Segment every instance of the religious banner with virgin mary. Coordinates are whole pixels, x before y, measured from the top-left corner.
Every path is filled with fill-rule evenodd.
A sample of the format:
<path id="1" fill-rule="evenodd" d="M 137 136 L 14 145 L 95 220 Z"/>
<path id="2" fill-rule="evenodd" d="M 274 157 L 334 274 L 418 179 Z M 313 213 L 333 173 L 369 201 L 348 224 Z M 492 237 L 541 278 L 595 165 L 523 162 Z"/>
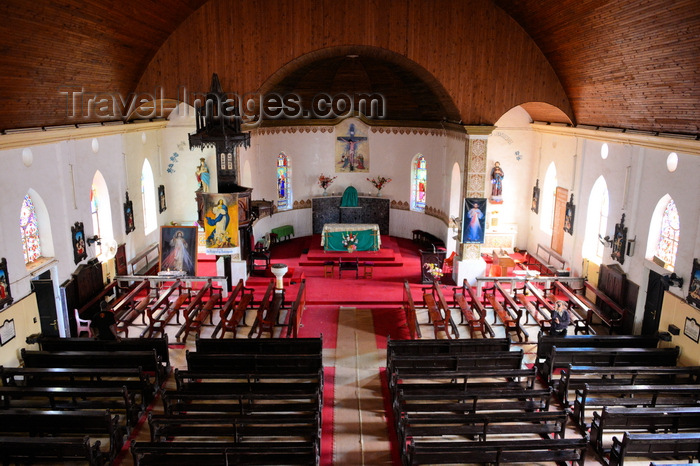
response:
<path id="1" fill-rule="evenodd" d="M 224 255 L 233 253 L 234 248 L 238 246 L 238 208 L 237 195 L 230 193 L 208 193 L 203 195 L 203 216 L 206 253 L 209 254 Z"/>

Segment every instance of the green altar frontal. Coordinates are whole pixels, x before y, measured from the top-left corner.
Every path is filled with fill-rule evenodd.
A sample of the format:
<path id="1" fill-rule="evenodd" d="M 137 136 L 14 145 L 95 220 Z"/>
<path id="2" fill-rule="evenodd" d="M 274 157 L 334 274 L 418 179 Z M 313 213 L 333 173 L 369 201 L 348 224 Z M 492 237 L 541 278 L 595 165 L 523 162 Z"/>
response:
<path id="1" fill-rule="evenodd" d="M 347 251 L 347 246 L 343 244 L 343 239 L 348 233 L 352 233 L 357 236 L 356 251 L 376 251 L 380 249 L 381 244 L 381 240 L 379 228 L 378 224 L 326 224 L 323 229 L 321 243 L 325 251 Z"/>

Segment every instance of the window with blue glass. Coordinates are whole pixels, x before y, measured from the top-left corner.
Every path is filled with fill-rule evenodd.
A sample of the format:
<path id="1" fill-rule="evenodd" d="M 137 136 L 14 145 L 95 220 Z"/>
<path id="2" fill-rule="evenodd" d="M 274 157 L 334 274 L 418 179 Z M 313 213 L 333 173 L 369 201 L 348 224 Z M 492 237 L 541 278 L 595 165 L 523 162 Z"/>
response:
<path id="1" fill-rule="evenodd" d="M 286 210 L 292 208 L 291 185 L 291 170 L 289 157 L 282 151 L 277 158 L 277 165 L 276 169 L 277 177 L 277 204 L 278 210 Z"/>
<path id="2" fill-rule="evenodd" d="M 427 164 L 425 158 L 422 154 L 418 154 L 413 160 L 411 189 L 411 210 L 424 212 L 426 204 L 427 167 Z"/>

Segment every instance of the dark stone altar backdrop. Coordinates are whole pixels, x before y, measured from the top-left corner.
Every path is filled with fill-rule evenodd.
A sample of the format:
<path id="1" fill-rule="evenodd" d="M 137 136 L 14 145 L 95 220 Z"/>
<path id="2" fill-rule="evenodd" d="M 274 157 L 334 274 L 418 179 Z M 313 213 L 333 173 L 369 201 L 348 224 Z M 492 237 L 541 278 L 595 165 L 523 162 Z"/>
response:
<path id="1" fill-rule="evenodd" d="M 345 223 L 378 224 L 382 235 L 389 235 L 389 219 L 390 199 L 379 197 L 360 196 L 358 199 L 358 207 L 340 207 L 342 196 L 327 196 L 312 198 L 312 222 L 313 234 L 321 234 L 325 224 L 330 223 Z"/>

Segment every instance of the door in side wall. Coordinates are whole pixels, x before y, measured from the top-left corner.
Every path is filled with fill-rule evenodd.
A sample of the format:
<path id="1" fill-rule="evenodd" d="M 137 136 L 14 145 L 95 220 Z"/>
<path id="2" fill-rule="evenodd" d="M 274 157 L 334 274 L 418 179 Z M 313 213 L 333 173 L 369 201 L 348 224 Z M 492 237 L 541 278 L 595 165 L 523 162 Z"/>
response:
<path id="1" fill-rule="evenodd" d="M 653 335 L 657 332 L 663 303 L 664 293 L 667 289 L 661 279 L 661 275 L 649 269 L 649 275 L 642 327 L 642 335 Z"/>
<path id="2" fill-rule="evenodd" d="M 562 254 L 563 250 L 564 231 L 565 213 L 568 194 L 568 190 L 557 186 L 556 191 L 553 216 L 552 235 L 551 248 L 559 254 Z"/>
<path id="3" fill-rule="evenodd" d="M 52 279 L 50 277 L 50 272 L 45 272 L 36 279 L 31 281 L 32 290 L 36 293 L 37 304 L 40 318 L 41 332 L 43 336 L 59 336 L 55 297 Z"/>

